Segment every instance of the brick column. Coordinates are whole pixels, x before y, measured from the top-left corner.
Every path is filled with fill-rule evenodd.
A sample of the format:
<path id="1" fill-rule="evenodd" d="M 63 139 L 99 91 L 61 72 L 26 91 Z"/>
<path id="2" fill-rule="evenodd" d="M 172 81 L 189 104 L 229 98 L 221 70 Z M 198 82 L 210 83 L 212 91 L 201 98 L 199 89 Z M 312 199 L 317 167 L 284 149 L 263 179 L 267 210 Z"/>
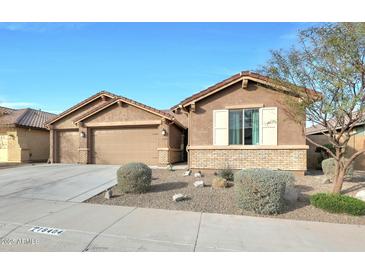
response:
<path id="1" fill-rule="evenodd" d="M 89 162 L 89 146 L 88 148 L 89 141 L 88 143 L 89 136 L 89 132 L 88 128 L 84 127 L 85 126 L 81 123 L 79 123 L 79 163 L 82 164 L 88 164 Z"/>

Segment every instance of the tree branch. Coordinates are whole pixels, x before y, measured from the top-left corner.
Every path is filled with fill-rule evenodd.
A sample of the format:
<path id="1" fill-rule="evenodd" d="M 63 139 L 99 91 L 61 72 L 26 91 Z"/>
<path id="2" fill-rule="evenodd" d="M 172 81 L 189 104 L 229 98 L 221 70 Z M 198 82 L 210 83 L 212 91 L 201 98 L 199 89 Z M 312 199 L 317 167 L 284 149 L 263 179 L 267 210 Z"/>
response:
<path id="1" fill-rule="evenodd" d="M 306 138 L 308 141 L 316 146 L 321 148 L 325 150 L 331 157 L 336 159 L 337 161 L 338 159 L 338 157 L 328 148 L 322 145 L 317 143 L 308 137 L 306 135 Z"/>

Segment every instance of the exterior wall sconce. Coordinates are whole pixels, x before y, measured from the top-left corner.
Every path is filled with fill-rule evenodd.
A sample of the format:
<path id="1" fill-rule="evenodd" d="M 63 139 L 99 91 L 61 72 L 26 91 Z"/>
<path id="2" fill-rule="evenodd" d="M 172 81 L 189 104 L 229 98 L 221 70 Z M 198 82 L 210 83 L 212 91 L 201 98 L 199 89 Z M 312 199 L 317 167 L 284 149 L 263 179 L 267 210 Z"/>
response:
<path id="1" fill-rule="evenodd" d="M 85 138 L 86 136 L 85 132 L 80 132 L 80 136 L 81 138 Z"/>
<path id="2" fill-rule="evenodd" d="M 166 136 L 167 135 L 167 131 L 164 129 L 162 129 L 162 132 L 161 132 L 163 136 Z"/>

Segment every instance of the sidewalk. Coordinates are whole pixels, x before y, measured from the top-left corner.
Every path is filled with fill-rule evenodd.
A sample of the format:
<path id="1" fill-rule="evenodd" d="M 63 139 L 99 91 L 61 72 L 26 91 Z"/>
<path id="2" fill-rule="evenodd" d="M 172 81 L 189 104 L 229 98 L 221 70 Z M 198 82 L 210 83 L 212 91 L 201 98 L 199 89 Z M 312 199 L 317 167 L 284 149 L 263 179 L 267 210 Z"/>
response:
<path id="1" fill-rule="evenodd" d="M 113 206 L 19 198 L 0 198 L 0 234 L 1 240 L 0 251 L 365 251 L 365 226 L 311 222 L 203 213 Z M 28 231 L 35 226 L 61 229 L 64 232 L 57 236 Z"/>

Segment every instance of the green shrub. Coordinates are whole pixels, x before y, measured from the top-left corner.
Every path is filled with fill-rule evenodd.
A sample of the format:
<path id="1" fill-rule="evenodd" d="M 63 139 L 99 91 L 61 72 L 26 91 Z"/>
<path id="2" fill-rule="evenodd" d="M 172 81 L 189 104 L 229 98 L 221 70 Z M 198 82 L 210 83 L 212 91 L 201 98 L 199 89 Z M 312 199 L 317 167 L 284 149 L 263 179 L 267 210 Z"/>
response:
<path id="1" fill-rule="evenodd" d="M 365 202 L 355 198 L 349 196 L 337 194 L 323 193 L 319 193 L 311 196 L 310 201 L 313 206 L 320 208 L 331 213 L 346 213 L 352 215 L 365 215 Z"/>
<path id="2" fill-rule="evenodd" d="M 228 166 L 218 171 L 217 174 L 218 176 L 228 181 L 233 181 L 234 179 L 234 174 L 233 170 L 229 167 Z"/>
<path id="3" fill-rule="evenodd" d="M 335 171 L 336 161 L 334 158 L 329 158 L 322 161 L 322 169 L 325 176 L 331 180 L 333 180 L 335 175 Z M 346 178 L 351 179 L 353 176 L 354 162 L 352 162 L 346 173 Z M 344 161 L 346 162 L 349 160 L 345 159 Z"/>
<path id="4" fill-rule="evenodd" d="M 294 175 L 291 173 L 283 171 L 274 171 L 266 169 L 245 169 L 247 170 L 242 170 L 236 173 L 234 177 L 237 201 L 239 207 L 245 210 L 253 211 L 257 213 L 266 214 L 276 214 L 281 213 L 285 205 L 284 198 L 286 185 L 292 184 L 294 181 Z"/>
<path id="5" fill-rule="evenodd" d="M 142 193 L 147 191 L 150 187 L 152 179 L 152 172 L 150 168 L 146 165 L 142 163 L 128 163 L 118 169 L 117 174 L 118 186 L 121 191 L 125 193 Z"/>

